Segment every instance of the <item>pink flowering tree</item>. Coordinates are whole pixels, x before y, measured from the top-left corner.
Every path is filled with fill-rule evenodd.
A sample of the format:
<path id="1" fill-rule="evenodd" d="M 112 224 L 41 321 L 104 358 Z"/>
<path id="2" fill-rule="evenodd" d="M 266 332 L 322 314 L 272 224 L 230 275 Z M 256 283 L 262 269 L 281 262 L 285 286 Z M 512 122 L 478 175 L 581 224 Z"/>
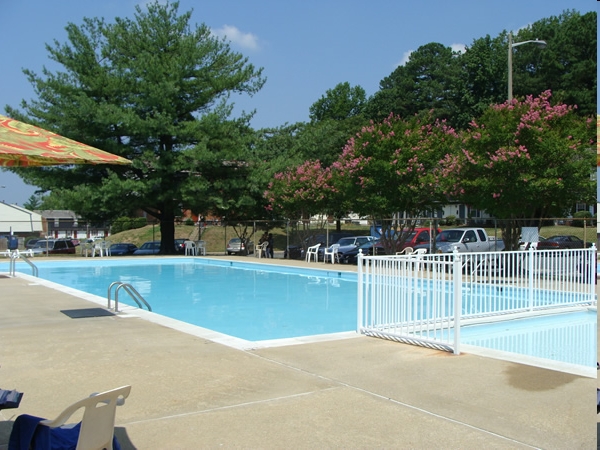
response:
<path id="1" fill-rule="evenodd" d="M 288 218 L 293 224 L 302 223 L 306 229 L 310 229 L 310 220 L 314 215 L 333 213 L 337 202 L 340 197 L 339 191 L 332 183 L 332 174 L 330 168 L 323 168 L 320 161 L 309 160 L 296 167 L 292 167 L 285 171 L 275 174 L 264 195 L 268 203 L 268 207 L 276 216 Z M 321 228 L 318 224 L 317 228 Z"/>
<path id="2" fill-rule="evenodd" d="M 415 226 L 418 218 L 431 217 L 441 202 L 446 200 L 440 188 L 438 167 L 442 158 L 457 145 L 458 134 L 442 121 L 432 121 L 431 116 L 423 118 L 413 117 L 407 120 L 391 115 L 381 123 L 374 123 L 365 127 L 355 136 L 349 140 L 338 160 L 332 164 L 332 181 L 334 186 L 346 196 L 353 212 L 368 216 L 382 227 L 382 241 L 387 253 L 394 253 L 398 244 L 403 242 Z"/>
<path id="3" fill-rule="evenodd" d="M 562 104 L 552 105 L 550 101 L 551 94 L 548 90 L 537 97 L 529 96 L 523 101 L 516 100 L 492 106 L 478 119 L 471 122 L 469 130 L 464 134 L 461 151 L 447 154 L 439 172 L 447 193 L 450 197 L 459 199 L 479 209 L 485 210 L 498 220 L 507 249 L 517 249 L 521 226 L 539 226 L 543 218 L 564 217 L 576 202 L 593 202 L 595 197 L 594 184 L 590 176 L 594 170 L 596 137 L 593 119 L 583 119 L 574 114 L 574 107 Z M 535 218 L 535 223 L 525 220 Z"/>

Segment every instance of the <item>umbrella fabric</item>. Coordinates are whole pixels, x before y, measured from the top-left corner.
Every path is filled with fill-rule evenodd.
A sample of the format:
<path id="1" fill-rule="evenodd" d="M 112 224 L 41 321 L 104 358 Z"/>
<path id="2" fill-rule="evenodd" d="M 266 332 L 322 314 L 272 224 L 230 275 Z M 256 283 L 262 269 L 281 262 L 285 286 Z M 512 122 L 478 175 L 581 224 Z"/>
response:
<path id="1" fill-rule="evenodd" d="M 67 138 L 35 126 L 31 125 L 0 115 L 0 166 L 15 167 L 84 164 L 131 164 L 130 160 L 121 157 Z"/>

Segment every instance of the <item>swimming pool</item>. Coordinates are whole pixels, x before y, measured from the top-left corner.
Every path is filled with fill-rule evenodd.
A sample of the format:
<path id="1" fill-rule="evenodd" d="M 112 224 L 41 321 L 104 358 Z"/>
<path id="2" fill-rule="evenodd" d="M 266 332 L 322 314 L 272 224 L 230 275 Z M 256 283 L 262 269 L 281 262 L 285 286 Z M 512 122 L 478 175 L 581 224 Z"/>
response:
<path id="1" fill-rule="evenodd" d="M 37 262 L 40 278 L 106 298 L 108 286 L 115 281 L 130 283 L 149 303 L 155 313 L 251 342 L 356 331 L 357 321 L 357 286 L 356 273 L 331 270 L 319 270 L 221 260 L 181 258 L 156 259 L 97 260 L 91 261 Z M 575 313 L 507 321 L 461 328 L 461 343 L 591 367 L 595 365 L 596 325 L 595 314 Z M 583 326 L 582 337 L 573 338 L 573 332 L 564 331 L 564 324 Z M 135 302 L 122 292 L 118 301 L 135 307 Z M 29 268 L 23 263 L 17 263 L 17 270 L 26 273 Z"/>
<path id="2" fill-rule="evenodd" d="M 153 312 L 245 340 L 256 341 L 351 331 L 356 329 L 356 294 L 357 286 L 355 273 L 323 271 L 219 261 L 206 259 L 175 258 L 156 261 L 143 260 L 79 262 L 38 264 L 40 278 L 106 298 L 108 286 L 113 282 L 118 281 L 131 284 L 151 306 Z M 136 306 L 131 298 L 120 290 L 119 303 Z"/>

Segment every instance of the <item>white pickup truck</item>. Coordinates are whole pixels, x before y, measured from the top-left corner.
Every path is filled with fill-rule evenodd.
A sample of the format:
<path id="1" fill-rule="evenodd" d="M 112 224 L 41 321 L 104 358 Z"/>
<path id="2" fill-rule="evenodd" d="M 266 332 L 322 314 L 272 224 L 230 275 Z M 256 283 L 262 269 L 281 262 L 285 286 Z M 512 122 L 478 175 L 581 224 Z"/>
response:
<path id="1" fill-rule="evenodd" d="M 447 229 L 438 234 L 435 241 L 435 253 L 452 253 L 455 247 L 461 252 L 478 252 L 499 251 L 504 249 L 504 242 L 500 239 L 496 240 L 495 238 L 489 237 L 484 228 L 456 228 L 452 229 Z M 420 248 L 426 248 L 431 251 L 429 244 L 415 246 L 415 249 Z"/>

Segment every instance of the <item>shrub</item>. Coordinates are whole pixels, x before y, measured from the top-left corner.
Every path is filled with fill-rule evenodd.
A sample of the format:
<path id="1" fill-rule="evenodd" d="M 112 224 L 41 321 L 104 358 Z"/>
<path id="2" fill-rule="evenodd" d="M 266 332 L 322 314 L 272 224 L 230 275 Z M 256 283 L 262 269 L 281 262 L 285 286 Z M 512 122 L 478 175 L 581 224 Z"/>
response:
<path id="1" fill-rule="evenodd" d="M 577 211 L 573 216 L 572 226 L 584 228 L 584 223 L 585 221 L 587 227 L 592 225 L 592 220 L 589 220 L 592 218 L 592 214 L 588 211 Z M 586 219 L 588 220 L 583 220 Z"/>
<path id="2" fill-rule="evenodd" d="M 448 226 L 455 226 L 457 222 L 456 220 L 456 216 L 452 215 L 450 215 L 445 218 L 445 225 Z"/>

